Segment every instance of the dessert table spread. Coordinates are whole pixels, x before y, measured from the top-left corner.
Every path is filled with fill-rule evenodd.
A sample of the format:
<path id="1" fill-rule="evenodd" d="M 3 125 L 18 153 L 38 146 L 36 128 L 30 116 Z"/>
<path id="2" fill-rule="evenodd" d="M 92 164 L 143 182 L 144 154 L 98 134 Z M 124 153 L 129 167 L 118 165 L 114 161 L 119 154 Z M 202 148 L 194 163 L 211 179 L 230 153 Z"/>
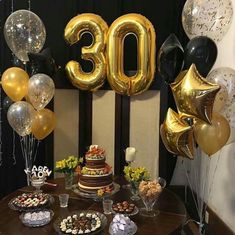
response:
<path id="1" fill-rule="evenodd" d="M 79 210 L 94 210 L 103 213 L 102 201 L 95 201 L 91 199 L 81 197 L 71 190 L 65 190 L 64 183 L 64 179 L 61 178 L 50 181 L 53 183 L 57 183 L 56 187 L 45 185 L 42 188 L 44 193 L 47 193 L 53 196 L 54 201 L 50 208 L 54 212 L 54 216 L 51 222 L 43 227 L 31 228 L 24 225 L 19 218 L 21 212 L 10 209 L 8 205 L 9 201 L 24 192 L 31 192 L 35 190 L 33 187 L 24 187 L 8 195 L 0 201 L 0 235 L 38 235 L 36 234 L 45 235 L 50 235 L 57 234 L 54 229 L 53 224 L 58 217 L 65 216 L 74 211 Z M 186 219 L 186 210 L 182 201 L 174 193 L 167 189 L 164 189 L 157 202 L 155 208 L 159 209 L 160 213 L 158 216 L 151 218 L 142 216 L 138 214 L 130 218 L 136 223 L 138 229 L 136 235 L 151 234 L 163 235 L 172 234 L 180 234 L 179 232 L 182 225 Z M 113 203 L 125 200 L 130 201 L 130 191 L 121 187 L 119 192 L 118 192 L 110 197 L 115 202 Z M 67 208 L 61 208 L 60 209 L 58 195 L 62 193 L 69 193 L 70 197 L 69 200 L 69 204 Z M 104 230 L 100 234 L 108 235 L 109 225 L 111 222 L 114 215 L 106 215 L 108 223 Z M 141 200 L 133 202 L 139 208 L 144 207 L 143 202 Z M 121 185 L 126 183 L 123 179 L 118 177 L 115 181 Z"/>

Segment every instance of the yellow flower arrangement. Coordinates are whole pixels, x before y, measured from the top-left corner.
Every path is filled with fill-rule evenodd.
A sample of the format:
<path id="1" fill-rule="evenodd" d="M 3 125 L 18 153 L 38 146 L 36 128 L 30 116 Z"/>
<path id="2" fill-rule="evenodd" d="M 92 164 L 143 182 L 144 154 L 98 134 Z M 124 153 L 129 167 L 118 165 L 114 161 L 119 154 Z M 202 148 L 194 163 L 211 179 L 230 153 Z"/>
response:
<path id="1" fill-rule="evenodd" d="M 146 168 L 144 167 L 132 167 L 129 165 L 124 167 L 124 171 L 125 177 L 128 182 L 134 182 L 139 183 L 143 180 L 145 180 L 145 181 L 150 179 L 150 174 Z"/>
<path id="2" fill-rule="evenodd" d="M 65 159 L 58 161 L 57 160 L 55 170 L 56 172 L 65 173 L 74 172 L 78 165 L 79 165 L 83 162 L 83 158 L 79 158 L 75 156 L 71 155 L 72 156 L 69 156 Z"/>

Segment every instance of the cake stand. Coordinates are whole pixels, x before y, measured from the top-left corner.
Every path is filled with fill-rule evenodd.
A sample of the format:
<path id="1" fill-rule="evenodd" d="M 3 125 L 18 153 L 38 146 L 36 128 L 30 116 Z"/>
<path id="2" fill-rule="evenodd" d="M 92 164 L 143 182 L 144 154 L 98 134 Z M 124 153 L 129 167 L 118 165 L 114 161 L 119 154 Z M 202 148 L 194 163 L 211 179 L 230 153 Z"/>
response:
<path id="1" fill-rule="evenodd" d="M 102 200 L 102 197 L 99 196 L 95 193 L 90 193 L 84 192 L 80 190 L 77 184 L 72 186 L 72 191 L 78 195 L 83 197 L 86 198 L 92 199 L 96 201 L 98 201 Z M 114 188 L 110 194 L 109 194 L 110 196 L 115 194 L 116 193 L 120 190 L 120 185 L 114 182 L 113 181 Z"/>

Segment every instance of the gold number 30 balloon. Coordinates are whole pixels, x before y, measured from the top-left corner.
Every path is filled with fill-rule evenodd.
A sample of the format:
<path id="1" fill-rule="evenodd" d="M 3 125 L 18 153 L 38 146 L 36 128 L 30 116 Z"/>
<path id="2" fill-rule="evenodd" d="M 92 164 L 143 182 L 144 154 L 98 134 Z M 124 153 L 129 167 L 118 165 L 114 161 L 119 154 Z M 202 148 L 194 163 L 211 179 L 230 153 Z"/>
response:
<path id="1" fill-rule="evenodd" d="M 132 14 L 127 14 L 120 17 L 112 23 L 108 33 L 107 49 L 108 59 L 108 72 L 107 76 L 110 86 L 118 93 L 128 95 L 135 95 L 141 93 L 149 88 L 154 77 L 155 67 L 155 31 L 153 26 L 149 20 L 145 17 L 139 14 Z M 123 59 L 123 45 L 125 37 L 130 34 L 134 34 L 138 42 L 137 47 L 137 72 L 134 76 L 130 77 L 126 76 L 124 72 Z"/>
<path id="2" fill-rule="evenodd" d="M 91 45 L 82 48 L 82 59 L 88 60 L 92 61 L 93 65 L 93 71 L 89 73 L 85 73 L 82 69 L 79 63 L 75 61 L 71 61 L 67 63 L 66 68 L 67 74 L 73 85 L 83 90 L 89 90 L 94 91 L 101 87 L 104 83 L 106 72 L 106 59 L 104 53 L 105 46 L 108 27 L 105 21 L 99 16 L 94 14 L 89 13 L 85 13 L 75 17 L 70 20 L 65 29 L 64 36 L 66 41 L 71 45 L 72 45 L 79 41 L 84 33 L 89 33 L 92 35 L 93 41 Z"/>
<path id="3" fill-rule="evenodd" d="M 74 61 L 70 61 L 66 66 L 66 72 L 73 85 L 81 89 L 95 91 L 103 85 L 106 73 L 106 62 L 104 53 L 106 42 L 107 40 L 107 77 L 111 88 L 120 94 L 127 95 L 135 95 L 141 93 L 149 88 L 154 78 L 155 66 L 155 31 L 153 26 L 147 18 L 139 14 L 127 14 L 114 21 L 108 32 L 108 27 L 104 20 L 98 15 L 88 13 L 84 13 L 73 18 L 66 26 L 64 35 L 67 42 L 71 45 L 79 41 L 80 38 L 83 33 L 88 32 L 92 34 L 93 38 L 93 42 L 90 46 L 82 48 L 82 58 L 93 62 L 94 67 L 92 73 L 87 73 L 83 72 L 78 62 Z M 137 57 L 138 57 L 137 68 L 137 72 L 132 78 L 125 75 L 123 67 L 123 46 L 125 37 L 130 34 L 134 34 L 138 43 Z"/>

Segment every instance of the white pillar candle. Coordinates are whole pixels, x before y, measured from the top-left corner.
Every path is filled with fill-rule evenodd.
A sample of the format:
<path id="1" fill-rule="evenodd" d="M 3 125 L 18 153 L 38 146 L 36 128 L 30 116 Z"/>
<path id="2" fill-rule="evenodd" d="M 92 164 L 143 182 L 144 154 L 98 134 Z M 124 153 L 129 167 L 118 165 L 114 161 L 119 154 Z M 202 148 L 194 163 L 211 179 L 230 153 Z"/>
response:
<path id="1" fill-rule="evenodd" d="M 133 162 L 135 159 L 136 153 L 136 149 L 133 147 L 130 147 L 126 148 L 125 154 L 125 158 L 126 162 Z"/>

